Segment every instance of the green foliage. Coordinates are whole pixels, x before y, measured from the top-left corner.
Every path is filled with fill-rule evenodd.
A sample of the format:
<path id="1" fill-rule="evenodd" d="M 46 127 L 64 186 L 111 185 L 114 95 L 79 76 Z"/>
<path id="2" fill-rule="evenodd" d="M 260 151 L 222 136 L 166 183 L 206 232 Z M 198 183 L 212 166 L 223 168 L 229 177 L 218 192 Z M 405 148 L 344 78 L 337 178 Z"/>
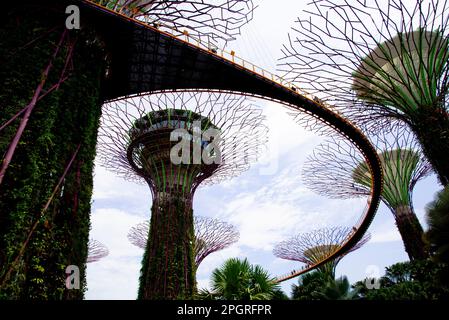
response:
<path id="1" fill-rule="evenodd" d="M 362 281 L 355 284 L 360 290 L 362 297 L 369 300 L 431 300 L 447 298 L 449 292 L 447 286 L 442 285 L 439 279 L 443 272 L 447 272 L 446 266 L 435 263 L 429 260 L 416 260 L 411 262 L 398 263 L 386 268 L 386 273 L 380 280 L 380 289 L 367 289 Z"/>
<path id="2" fill-rule="evenodd" d="M 251 265 L 245 257 L 244 261 L 237 258 L 230 258 L 221 267 L 214 270 L 212 274 L 212 292 L 203 289 L 199 294 L 199 299 L 212 300 L 267 300 L 280 297 L 279 292 L 279 287 L 269 275 L 268 272 L 258 265 Z"/>
<path id="3" fill-rule="evenodd" d="M 290 298 L 281 290 L 283 289 L 277 288 L 279 289 L 274 289 L 272 295 L 271 300 L 290 300 Z"/>
<path id="4" fill-rule="evenodd" d="M 321 298 L 316 294 L 324 289 L 329 282 L 334 279 L 328 275 L 330 274 L 314 271 L 305 274 L 300 277 L 298 281 L 298 285 L 292 284 L 292 299 L 297 300 L 317 300 Z"/>

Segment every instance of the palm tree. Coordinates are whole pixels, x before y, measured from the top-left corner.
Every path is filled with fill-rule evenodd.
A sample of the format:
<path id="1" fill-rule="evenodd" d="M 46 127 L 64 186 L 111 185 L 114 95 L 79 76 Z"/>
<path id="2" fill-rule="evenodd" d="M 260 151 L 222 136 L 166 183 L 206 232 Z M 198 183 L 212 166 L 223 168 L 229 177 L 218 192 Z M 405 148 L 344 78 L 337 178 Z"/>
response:
<path id="1" fill-rule="evenodd" d="M 427 216 L 427 220 L 429 227 L 429 229 L 426 234 L 426 239 L 430 244 L 431 251 L 434 252 L 436 260 L 447 263 L 449 262 L 449 187 L 446 187 L 438 193 L 434 201 L 430 203 L 426 206 Z"/>
<path id="2" fill-rule="evenodd" d="M 237 258 L 231 258 L 224 262 L 222 266 L 214 270 L 212 274 L 212 292 L 204 289 L 199 292 L 199 299 L 230 300 L 266 300 L 271 299 L 279 288 L 279 287 L 269 275 L 268 272 L 258 265 L 251 265 L 245 257 L 244 261 Z"/>
<path id="3" fill-rule="evenodd" d="M 327 300 L 353 300 L 359 298 L 359 289 L 352 289 L 346 276 L 343 276 L 337 279 L 329 281 L 326 286 L 319 291 L 315 293 L 315 296 L 320 299 Z"/>
<path id="4" fill-rule="evenodd" d="M 449 26 L 447 15 L 448 2 L 439 0 L 401 1 L 373 1 L 371 6 L 364 0 L 339 1 L 327 0 L 312 0 L 305 16 L 297 20 L 298 25 L 290 36 L 289 44 L 284 46 L 281 68 L 287 72 L 286 79 L 301 84 L 302 89 L 312 94 L 318 95 L 321 101 L 336 106 L 351 120 L 374 131 L 389 129 L 391 122 L 398 122 L 402 126 L 406 125 L 415 135 L 443 186 L 449 184 L 449 111 L 448 107 L 449 81 L 449 44 L 447 37 Z M 312 129 L 315 121 L 305 122 L 297 119 Z"/>

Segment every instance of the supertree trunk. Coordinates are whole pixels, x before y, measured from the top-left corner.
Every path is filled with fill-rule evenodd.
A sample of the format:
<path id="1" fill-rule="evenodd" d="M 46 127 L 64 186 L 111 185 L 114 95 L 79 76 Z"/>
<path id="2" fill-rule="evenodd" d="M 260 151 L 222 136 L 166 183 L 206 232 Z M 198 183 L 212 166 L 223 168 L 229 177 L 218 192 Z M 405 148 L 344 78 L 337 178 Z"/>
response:
<path id="1" fill-rule="evenodd" d="M 449 117 L 447 112 L 444 107 L 437 108 L 433 107 L 424 107 L 424 106 L 416 110 L 416 114 L 413 118 L 415 119 L 410 125 L 413 132 L 414 132 L 422 147 L 423 152 L 437 174 L 441 184 L 445 186 L 449 184 Z"/>
<path id="2" fill-rule="evenodd" d="M 194 251 L 194 235 L 192 201 L 182 193 L 175 192 L 171 193 L 161 192 L 155 195 L 152 209 L 151 224 L 147 247 L 142 266 L 138 299 L 191 299 L 196 289 Z"/>
<path id="3" fill-rule="evenodd" d="M 417 260 L 424 259 L 428 258 L 428 252 L 426 252 L 425 245 L 423 241 L 423 230 L 419 221 L 414 213 L 413 209 L 409 206 L 402 206 L 395 209 L 394 213 L 396 224 L 404 244 L 405 250 L 409 256 L 410 260 Z"/>

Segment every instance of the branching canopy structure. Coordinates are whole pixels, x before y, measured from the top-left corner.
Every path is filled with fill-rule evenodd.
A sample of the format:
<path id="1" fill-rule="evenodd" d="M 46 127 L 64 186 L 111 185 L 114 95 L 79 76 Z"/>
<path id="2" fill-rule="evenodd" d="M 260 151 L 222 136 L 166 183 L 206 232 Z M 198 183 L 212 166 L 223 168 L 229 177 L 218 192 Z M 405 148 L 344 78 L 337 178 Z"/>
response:
<path id="1" fill-rule="evenodd" d="M 274 255 L 282 259 L 297 261 L 310 265 L 316 264 L 324 259 L 340 248 L 352 231 L 352 228 L 346 227 L 334 227 L 330 228 L 323 228 L 307 233 L 296 235 L 287 240 L 283 241 L 276 245 L 273 251 Z M 339 262 L 345 255 L 342 255 L 334 260 L 319 267 L 320 272 L 326 273 L 334 277 L 336 267 Z M 357 250 L 370 240 L 370 234 L 368 233 L 364 235 L 364 236 L 348 253 Z"/>
<path id="2" fill-rule="evenodd" d="M 412 259 L 424 256 L 422 238 L 422 228 L 413 211 L 412 198 L 413 189 L 417 181 L 428 175 L 431 171 L 431 166 L 423 156 L 416 140 L 411 132 L 396 126 L 390 134 L 376 135 L 374 144 L 379 148 L 378 154 L 383 166 L 384 184 L 382 195 L 382 200 L 394 214 L 398 228 L 403 238 L 407 252 Z M 349 198 L 368 195 L 372 181 L 368 174 L 369 169 L 365 161 L 361 159 L 357 151 L 347 141 L 334 139 L 319 146 L 308 159 L 304 166 L 303 175 L 307 186 L 320 194 L 333 198 Z"/>
<path id="3" fill-rule="evenodd" d="M 328 103 L 336 105 L 346 116 L 373 132 L 377 132 L 386 127 L 394 120 L 401 120 L 408 124 L 416 135 L 425 153 L 444 185 L 449 182 L 449 161 L 447 155 L 449 151 L 449 117 L 447 111 L 447 99 L 449 72 L 448 13 L 449 5 L 447 0 L 426 0 L 410 1 L 388 0 L 346 0 L 337 2 L 330 0 L 314 0 L 306 13 L 310 16 L 297 21 L 298 25 L 290 36 L 290 43 L 284 46 L 280 68 L 286 72 L 288 78 Z"/>
<path id="4" fill-rule="evenodd" d="M 188 33 L 207 41 L 228 41 L 233 39 L 236 35 L 240 34 L 241 27 L 252 19 L 253 11 L 255 7 L 252 0 L 196 0 L 178 1 L 156 0 L 96 0 L 94 1 L 110 9 L 131 17 L 150 23 L 162 29 L 169 28 L 189 31 Z"/>
<path id="5" fill-rule="evenodd" d="M 191 297 L 195 288 L 194 271 L 194 229 L 192 203 L 195 190 L 200 184 L 217 182 L 236 175 L 249 168 L 250 163 L 256 160 L 266 137 L 267 128 L 262 124 L 263 117 L 260 109 L 252 106 L 246 98 L 228 94 L 197 92 L 176 92 L 141 96 L 117 101 L 105 105 L 99 136 L 100 141 L 99 154 L 100 161 L 109 169 L 126 178 L 147 181 L 153 194 L 153 202 L 148 244 L 143 259 L 139 297 L 147 299 L 179 299 Z M 208 249 L 203 248 L 202 258 Z"/>
<path id="6" fill-rule="evenodd" d="M 109 252 L 108 248 L 105 245 L 100 242 L 96 240 L 91 239 L 88 244 L 88 254 L 87 263 L 99 261 L 101 259 L 107 256 L 108 256 Z"/>
<path id="7" fill-rule="evenodd" d="M 199 216 L 194 216 L 194 220 L 195 242 L 194 246 L 195 262 L 197 268 L 203 260 L 205 258 L 212 253 L 226 248 L 239 240 L 239 233 L 233 225 L 212 218 Z M 145 249 L 146 247 L 150 225 L 149 221 L 145 221 L 131 228 L 130 232 L 128 234 L 129 241 L 136 246 Z"/>

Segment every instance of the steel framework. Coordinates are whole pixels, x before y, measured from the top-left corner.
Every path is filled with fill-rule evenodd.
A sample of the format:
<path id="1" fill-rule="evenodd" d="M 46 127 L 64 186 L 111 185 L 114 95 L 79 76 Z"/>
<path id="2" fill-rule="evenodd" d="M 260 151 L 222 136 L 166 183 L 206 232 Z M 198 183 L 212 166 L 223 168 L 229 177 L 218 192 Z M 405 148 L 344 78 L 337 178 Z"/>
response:
<path id="1" fill-rule="evenodd" d="M 393 132 L 380 134 L 373 138 L 375 144 L 378 148 L 379 157 L 383 166 L 384 184 L 382 194 L 382 200 L 394 215 L 398 228 L 404 240 L 405 248 L 411 259 L 420 258 L 425 258 L 424 245 L 421 238 L 423 233 L 422 228 L 413 210 L 412 195 L 414 187 L 417 182 L 431 173 L 431 166 L 424 156 L 412 132 L 397 125 L 391 128 Z M 349 198 L 365 196 L 369 193 L 371 182 L 366 162 L 361 158 L 353 147 L 345 141 L 336 139 L 331 139 L 318 147 L 305 163 L 303 170 L 304 181 L 307 186 L 318 193 L 333 198 Z"/>
<path id="2" fill-rule="evenodd" d="M 99 241 L 91 239 L 88 244 L 88 254 L 87 263 L 96 262 L 105 257 L 109 255 L 109 251 L 107 247 Z"/>
<path id="3" fill-rule="evenodd" d="M 290 238 L 277 244 L 273 250 L 274 255 L 282 259 L 297 261 L 303 263 L 307 266 L 316 264 L 331 255 L 341 247 L 344 242 L 355 231 L 351 228 L 347 227 L 333 227 L 331 228 L 323 228 L 307 233 L 297 235 Z M 329 274 L 333 278 L 335 275 L 335 270 L 337 265 L 345 255 L 341 255 L 318 268 L 321 272 Z M 347 254 L 358 249 L 368 242 L 371 237 L 367 232 L 362 239 L 345 254 Z M 292 273 L 296 273 L 295 269 Z"/>
<path id="4" fill-rule="evenodd" d="M 446 185 L 449 180 L 449 162 L 444 154 L 448 153 L 449 116 L 447 111 L 449 70 L 448 17 L 449 2 L 445 0 L 422 0 L 409 2 L 396 0 L 347 0 L 336 3 L 331 0 L 313 0 L 307 12 L 309 18 L 299 19 L 289 38 L 289 43 L 285 45 L 279 67 L 286 75 L 287 79 L 299 84 L 328 103 L 335 105 L 345 116 L 374 133 L 386 128 L 396 121 L 404 122 L 413 130 L 422 146 L 423 150 L 437 173 L 442 184 Z M 311 121 L 305 124 L 313 127 L 316 123 Z"/>
<path id="5" fill-rule="evenodd" d="M 122 10 L 112 10 L 101 4 L 86 0 L 75 1 L 81 7 L 83 19 L 93 25 L 108 49 L 108 62 L 107 77 L 102 86 L 104 100 L 110 101 L 120 98 L 164 91 L 191 90 L 202 90 L 210 92 L 231 92 L 276 101 L 294 110 L 301 110 L 320 121 L 324 127 L 329 126 L 355 144 L 369 164 L 373 180 L 371 196 L 356 232 L 344 245 L 331 256 L 311 267 L 313 269 L 351 248 L 362 236 L 368 227 L 377 209 L 381 189 L 382 175 L 379 160 L 371 144 L 361 131 L 327 105 L 316 100 L 299 87 L 236 56 L 234 52 L 229 52 L 219 49 L 211 49 L 209 42 L 203 43 L 196 37 L 191 37 L 188 31 L 175 29 L 139 19 Z M 57 6 L 62 8 L 71 2 L 61 0 Z M 54 5 L 55 1 L 42 1 Z M 6 10 L 12 5 L 8 3 Z"/>
<path id="6" fill-rule="evenodd" d="M 195 236 L 194 251 L 196 268 L 198 268 L 201 262 L 210 254 L 228 247 L 239 240 L 239 233 L 233 225 L 212 218 L 199 216 L 194 216 L 194 226 Z M 128 234 L 129 241 L 136 246 L 142 249 L 146 249 L 150 225 L 150 221 L 144 221 L 131 228 Z"/>
<path id="7" fill-rule="evenodd" d="M 141 96 L 128 99 L 110 102 L 103 107 L 103 114 L 99 134 L 98 156 L 103 166 L 128 180 L 145 182 L 149 183 L 154 196 L 157 190 L 172 188 L 170 182 L 178 177 L 170 175 L 175 171 L 170 163 L 164 164 L 165 180 L 140 168 L 147 167 L 148 163 L 154 161 L 140 158 L 140 151 L 131 151 L 130 147 L 135 144 L 132 139 L 138 139 L 140 144 L 151 143 L 151 139 L 158 139 L 162 136 L 153 136 L 143 139 L 132 135 L 131 127 L 140 119 L 144 119 L 157 112 L 171 111 L 172 129 L 188 129 L 189 123 L 195 121 L 192 115 L 200 115 L 209 121 L 213 127 L 219 128 L 220 138 L 216 143 L 221 155 L 221 162 L 211 166 L 201 166 L 200 171 L 196 171 L 187 179 L 182 179 L 181 185 L 192 184 L 184 191 L 192 196 L 196 188 L 201 184 L 213 184 L 238 175 L 249 168 L 250 164 L 256 161 L 267 139 L 267 128 L 263 123 L 264 117 L 260 109 L 255 106 L 252 101 L 244 97 L 230 94 L 225 94 L 201 92 L 173 92 Z M 178 141 L 170 142 L 169 136 L 161 142 L 158 142 L 160 150 L 172 148 Z M 184 118 L 184 112 L 191 115 L 189 120 Z M 192 163 L 186 167 L 195 167 Z M 154 179 L 159 179 L 159 183 L 155 183 Z"/>

